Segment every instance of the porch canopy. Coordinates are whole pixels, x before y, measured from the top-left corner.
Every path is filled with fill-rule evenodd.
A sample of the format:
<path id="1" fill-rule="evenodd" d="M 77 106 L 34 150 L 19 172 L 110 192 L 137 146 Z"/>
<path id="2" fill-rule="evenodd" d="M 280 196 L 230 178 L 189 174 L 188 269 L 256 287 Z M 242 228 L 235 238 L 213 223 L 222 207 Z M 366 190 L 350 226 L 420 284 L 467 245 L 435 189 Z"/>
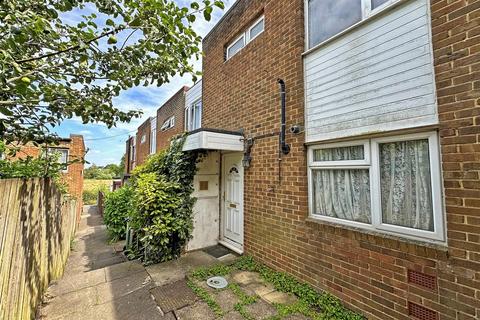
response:
<path id="1" fill-rule="evenodd" d="M 237 151 L 242 152 L 244 151 L 243 134 L 239 132 L 229 131 L 218 129 L 201 128 L 196 130 L 189 132 L 183 147 L 183 151 L 200 150 L 198 149 L 208 150 L 231 151 Z"/>

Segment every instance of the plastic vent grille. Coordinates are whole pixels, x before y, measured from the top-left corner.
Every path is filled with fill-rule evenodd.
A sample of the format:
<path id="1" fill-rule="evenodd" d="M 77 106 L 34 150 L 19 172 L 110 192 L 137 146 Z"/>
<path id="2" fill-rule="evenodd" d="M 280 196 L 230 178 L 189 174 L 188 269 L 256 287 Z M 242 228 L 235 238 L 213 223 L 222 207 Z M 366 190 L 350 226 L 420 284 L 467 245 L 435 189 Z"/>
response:
<path id="1" fill-rule="evenodd" d="M 416 319 L 423 320 L 438 320 L 438 313 L 419 305 L 411 302 L 408 302 L 408 309 L 409 315 L 415 317 Z"/>
<path id="2" fill-rule="evenodd" d="M 408 282 L 414 284 L 424 287 L 431 290 L 435 290 L 436 288 L 436 277 L 412 270 L 408 270 Z"/>

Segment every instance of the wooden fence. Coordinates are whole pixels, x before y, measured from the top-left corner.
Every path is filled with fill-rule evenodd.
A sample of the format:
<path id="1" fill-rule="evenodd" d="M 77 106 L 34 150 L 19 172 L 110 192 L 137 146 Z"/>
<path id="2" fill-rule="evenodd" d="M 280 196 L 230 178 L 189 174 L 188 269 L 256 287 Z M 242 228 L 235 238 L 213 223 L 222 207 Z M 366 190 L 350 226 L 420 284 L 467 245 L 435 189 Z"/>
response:
<path id="1" fill-rule="evenodd" d="M 71 240 L 74 234 L 76 223 L 76 201 L 63 197 L 51 180 L 35 179 L 24 180 L 20 179 L 0 180 L 0 319 L 33 319 L 38 304 L 50 281 L 59 278 L 62 274 L 70 249 Z"/>

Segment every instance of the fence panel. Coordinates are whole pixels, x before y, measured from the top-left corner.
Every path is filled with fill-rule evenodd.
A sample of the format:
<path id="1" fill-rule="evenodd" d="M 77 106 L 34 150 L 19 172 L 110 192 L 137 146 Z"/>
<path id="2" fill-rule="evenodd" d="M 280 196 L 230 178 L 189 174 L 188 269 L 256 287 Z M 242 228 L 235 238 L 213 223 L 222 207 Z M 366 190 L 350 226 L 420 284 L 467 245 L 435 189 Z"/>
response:
<path id="1" fill-rule="evenodd" d="M 0 319 L 34 319 L 36 308 L 49 282 L 61 276 L 70 250 L 70 242 L 74 234 L 76 223 L 76 204 L 74 200 L 63 197 L 52 181 L 45 179 L 8 179 L 0 181 Z"/>

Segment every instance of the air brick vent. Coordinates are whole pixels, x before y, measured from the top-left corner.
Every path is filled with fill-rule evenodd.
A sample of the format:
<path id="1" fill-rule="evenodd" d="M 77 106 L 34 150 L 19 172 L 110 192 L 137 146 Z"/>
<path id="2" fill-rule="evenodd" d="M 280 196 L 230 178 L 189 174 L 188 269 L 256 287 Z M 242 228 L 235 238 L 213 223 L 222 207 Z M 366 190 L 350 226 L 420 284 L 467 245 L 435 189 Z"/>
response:
<path id="1" fill-rule="evenodd" d="M 408 282 L 414 284 L 418 285 L 431 290 L 436 290 L 436 277 L 412 270 L 408 270 Z"/>
<path id="2" fill-rule="evenodd" d="M 432 310 L 426 308 L 420 305 L 416 304 L 412 302 L 408 302 L 408 311 L 410 316 L 412 316 L 417 319 L 422 320 L 438 320 L 438 313 Z"/>

